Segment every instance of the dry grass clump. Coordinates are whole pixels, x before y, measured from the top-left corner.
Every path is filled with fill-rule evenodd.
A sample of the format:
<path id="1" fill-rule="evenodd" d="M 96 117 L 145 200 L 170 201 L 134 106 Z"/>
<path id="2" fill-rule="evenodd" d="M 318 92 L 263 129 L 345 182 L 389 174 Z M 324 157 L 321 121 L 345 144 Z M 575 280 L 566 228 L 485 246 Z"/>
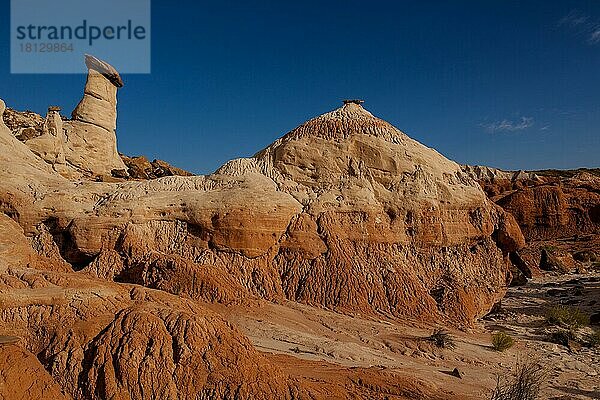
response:
<path id="1" fill-rule="evenodd" d="M 435 329 L 431 335 L 426 339 L 433 343 L 433 344 L 439 348 L 454 349 L 456 346 L 455 342 L 452 336 L 448 332 L 441 329 Z"/>
<path id="2" fill-rule="evenodd" d="M 491 400 L 535 400 L 540 399 L 540 393 L 544 383 L 548 375 L 547 369 L 535 359 L 522 362 L 518 362 L 511 377 L 502 379 L 498 376 L 497 384 L 492 394 Z"/>
<path id="3" fill-rule="evenodd" d="M 589 324 L 589 316 L 578 309 L 560 305 L 548 308 L 545 315 L 547 324 L 562 326 L 571 329 L 576 329 Z"/>
<path id="4" fill-rule="evenodd" d="M 502 352 L 510 348 L 515 344 L 515 340 L 509 335 L 503 332 L 497 332 L 492 335 L 492 347 L 497 351 Z"/>

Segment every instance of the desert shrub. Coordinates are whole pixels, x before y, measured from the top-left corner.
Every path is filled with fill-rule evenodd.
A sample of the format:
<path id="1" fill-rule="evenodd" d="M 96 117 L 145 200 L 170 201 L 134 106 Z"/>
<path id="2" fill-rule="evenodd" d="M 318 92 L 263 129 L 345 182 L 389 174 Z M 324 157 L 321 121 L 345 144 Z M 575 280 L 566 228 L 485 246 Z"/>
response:
<path id="1" fill-rule="evenodd" d="M 447 332 L 441 329 L 435 329 L 431 335 L 426 339 L 433 343 L 433 344 L 439 348 L 443 348 L 452 349 L 456 347 L 454 340 L 451 335 Z"/>
<path id="2" fill-rule="evenodd" d="M 560 305 L 561 306 L 554 306 L 547 309 L 545 314 L 546 322 L 552 325 L 564 326 L 570 329 L 575 329 L 589 324 L 589 316 L 587 315 L 577 308 L 573 308 Z"/>
<path id="3" fill-rule="evenodd" d="M 497 351 L 502 352 L 512 347 L 515 342 L 513 338 L 509 335 L 503 332 L 497 332 L 492 335 L 492 347 Z"/>
<path id="4" fill-rule="evenodd" d="M 540 399 L 540 392 L 547 377 L 547 369 L 536 360 L 532 359 L 524 362 L 518 362 L 511 377 L 503 379 L 497 377 L 497 384 L 492 394 L 491 400 L 535 400 Z"/>

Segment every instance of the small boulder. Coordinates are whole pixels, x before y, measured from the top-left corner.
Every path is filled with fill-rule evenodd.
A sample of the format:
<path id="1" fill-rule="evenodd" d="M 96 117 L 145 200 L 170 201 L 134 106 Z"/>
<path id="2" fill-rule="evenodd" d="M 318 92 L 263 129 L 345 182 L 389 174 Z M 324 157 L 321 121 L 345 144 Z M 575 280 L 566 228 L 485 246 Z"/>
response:
<path id="1" fill-rule="evenodd" d="M 511 268 L 511 277 L 510 286 L 512 287 L 523 286 L 527 284 L 528 280 L 521 270 L 517 268 L 512 263 Z"/>
<path id="2" fill-rule="evenodd" d="M 517 251 L 509 253 L 509 258 L 513 266 L 515 266 L 527 279 L 531 279 L 532 277 L 532 272 L 526 261 L 522 258 L 518 251 Z"/>
<path id="3" fill-rule="evenodd" d="M 541 270 L 548 271 L 562 272 L 566 272 L 567 270 L 562 262 L 558 258 L 553 255 L 546 249 L 542 249 L 540 262 L 539 266 Z"/>
<path id="4" fill-rule="evenodd" d="M 450 371 L 450 375 L 456 377 L 462 380 L 463 374 L 458 368 L 454 368 L 454 369 L 451 373 Z"/>

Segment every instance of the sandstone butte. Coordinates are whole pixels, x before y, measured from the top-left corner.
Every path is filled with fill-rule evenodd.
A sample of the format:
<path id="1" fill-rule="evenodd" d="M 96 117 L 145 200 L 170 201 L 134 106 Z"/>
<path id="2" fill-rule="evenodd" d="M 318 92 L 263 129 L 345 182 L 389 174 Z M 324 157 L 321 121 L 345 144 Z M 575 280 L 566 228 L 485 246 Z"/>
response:
<path id="1" fill-rule="evenodd" d="M 466 329 L 504 295 L 511 272 L 511 255 L 526 244 L 514 217 L 490 200 L 472 173 L 366 111 L 358 101 L 347 101 L 343 106 L 304 123 L 252 157 L 232 160 L 209 176 L 169 176 L 147 180 L 130 178 L 116 145 L 117 89 L 124 84 L 111 66 L 88 55 L 89 74 L 82 99 L 68 120 L 52 107 L 46 117 L 9 110 L 0 121 L 0 335 L 19 339 L 0 341 L 1 388 L 9 385 L 24 398 L 83 399 L 328 398 L 308 381 L 292 379 L 262 356 L 241 332 L 208 307 L 209 303 L 232 304 L 258 300 L 276 302 L 290 300 L 347 314 L 432 321 Z M 412 388 L 426 398 L 439 398 L 425 387 Z M 357 396 L 380 398 L 364 389 Z M 338 389 L 344 398 L 352 389 Z M 0 101 L 0 115 L 6 110 Z"/>

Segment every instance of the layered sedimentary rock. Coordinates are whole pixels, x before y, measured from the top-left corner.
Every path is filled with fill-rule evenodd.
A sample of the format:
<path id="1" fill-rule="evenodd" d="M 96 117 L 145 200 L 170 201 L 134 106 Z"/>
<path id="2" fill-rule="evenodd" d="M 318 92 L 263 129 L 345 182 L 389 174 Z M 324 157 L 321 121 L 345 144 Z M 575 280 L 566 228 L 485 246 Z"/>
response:
<path id="1" fill-rule="evenodd" d="M 2 363 L 3 379 L 15 378 L 9 383 L 16 396 L 0 387 L 0 393 L 7 398 L 21 398 L 28 393 L 34 398 L 46 398 L 107 399 L 173 399 L 228 398 L 233 392 L 240 398 L 287 398 L 295 389 L 283 374 L 260 357 L 242 335 L 219 317 L 198 304 L 167 294 L 128 285 L 119 285 L 82 274 L 48 271 L 32 268 L 36 252 L 26 237 L 13 226 L 14 222 L 0 218 L 0 230 L 11 235 L 11 243 L 0 243 L 0 331 L 18 339 L 7 344 L 0 338 L 0 361 L 21 363 L 14 365 Z M 27 371 L 36 374 L 26 387 Z M 19 255 L 29 254 L 20 263 L 16 263 Z M 45 374 L 40 361 L 50 375 Z M 32 355 L 37 354 L 39 363 Z"/>
<path id="2" fill-rule="evenodd" d="M 198 302 L 150 289 L 98 279 L 83 271 L 79 273 L 44 270 L 43 265 L 30 263 L 40 254 L 14 221 L 0 217 L 0 239 L 10 235 L 10 243 L 0 240 L 0 398 L 11 399 L 95 400 L 106 399 L 122 400 L 131 399 L 328 399 L 334 393 L 337 398 L 364 398 L 385 399 L 391 393 L 398 399 L 416 398 L 448 399 L 435 388 L 416 381 L 398 381 L 398 376 L 377 374 L 359 369 L 349 370 L 349 380 L 340 382 L 330 378 L 320 379 L 317 384 L 288 376 L 255 350 L 249 341 L 234 327 Z M 362 380 L 377 382 L 378 387 L 363 385 Z"/>
<path id="3" fill-rule="evenodd" d="M 68 140 L 65 134 L 65 122 L 68 126 L 67 118 L 60 115 L 60 107 L 49 107 L 48 112 L 45 118 L 31 111 L 20 112 L 9 108 L 4 111 L 3 120 L 14 136 L 29 147 L 31 151 L 53 166 L 56 171 L 67 177 L 75 179 L 81 177 L 81 172 L 86 172 L 85 175 L 93 176 L 92 171 L 83 171 L 66 161 L 69 150 L 66 144 Z M 149 161 L 145 156 L 131 157 L 119 154 L 126 169 L 115 169 L 110 171 L 110 175 L 115 178 L 148 180 L 166 176 L 192 176 L 192 173 L 176 167 L 162 160 Z M 97 177 L 106 177 L 104 170 Z M 93 167 L 93 171 L 100 172 L 98 168 Z"/>
<path id="4" fill-rule="evenodd" d="M 306 122 L 251 158 L 232 160 L 210 176 L 167 176 L 150 180 L 113 182 L 99 181 L 96 177 L 126 166 L 113 162 L 117 147 L 114 138 L 117 79 L 112 71 L 90 71 L 85 96 L 68 121 L 52 109 L 42 126 L 24 135 L 22 117 L 14 113 L 8 118 L 22 133 L 19 138 L 0 121 L 0 287 L 0 334 L 21 337 L 24 351 L 34 353 L 64 393 L 77 399 L 112 398 L 299 398 L 304 385 L 291 381 L 259 356 L 241 334 L 203 306 L 203 302 L 296 301 L 341 312 L 393 318 L 415 318 L 465 327 L 488 310 L 504 294 L 510 273 L 509 264 L 525 241 L 513 217 L 489 200 L 475 180 L 458 165 L 412 139 L 351 101 L 331 112 Z M 60 122 L 65 136 L 61 154 L 41 145 L 44 134 L 58 138 Z M 82 173 L 73 178 L 59 168 L 63 153 L 65 168 Z M 78 148 L 79 138 L 88 144 Z"/>
<path id="5" fill-rule="evenodd" d="M 32 137 L 25 141 L 28 147 L 36 154 L 50 164 L 65 167 L 66 160 L 65 155 L 65 150 L 66 138 L 63 126 L 63 122 L 59 113 L 61 108 L 50 107 L 46 117 L 42 125 L 42 133 L 38 136 Z"/>
<path id="6" fill-rule="evenodd" d="M 293 220 L 281 243 L 280 250 L 275 259 L 287 297 L 299 301 L 354 312 L 380 312 L 396 316 L 431 317 L 440 313 L 456 320 L 467 321 L 483 313 L 502 292 L 506 280 L 503 253 L 514 251 L 524 244 L 520 231 L 512 219 L 488 201 L 476 182 L 463 173 L 457 164 L 413 140 L 391 125 L 373 116 L 355 102 L 347 102 L 344 106 L 305 123 L 250 159 L 233 160 L 216 172 L 237 175 L 254 171 L 270 176 L 282 191 L 291 195 L 303 206 L 303 212 Z"/>
<path id="7" fill-rule="evenodd" d="M 589 234 L 600 234 L 600 174 L 599 170 L 556 171 L 552 170 L 529 172 L 509 172 L 480 167 L 464 167 L 466 171 L 476 178 L 494 201 L 515 217 L 527 240 L 547 240 Z"/>
<path id="8" fill-rule="evenodd" d="M 348 103 L 339 109 L 307 122 L 252 158 L 232 161 L 208 177 L 168 177 L 150 181 L 115 184 L 86 183 L 76 188 L 65 182 L 62 189 L 36 194 L 35 205 L 18 209 L 25 232 L 36 233 L 42 225 L 52 232 L 65 260 L 80 269 L 109 253 L 120 258 L 113 273 L 95 263 L 93 267 L 103 275 L 155 287 L 168 287 L 173 293 L 188 292 L 199 298 L 235 298 L 240 291 L 272 300 L 284 297 L 345 312 L 380 313 L 396 317 L 445 318 L 464 324 L 485 313 L 504 292 L 509 254 L 525 243 L 513 219 L 491 203 L 475 181 L 461 171 L 457 164 L 411 139 L 391 125 L 371 115 L 358 104 Z M 226 271 L 228 280 L 210 278 L 210 267 L 219 277 Z M 156 260 L 163 256 L 175 257 L 175 261 Z M 187 276 L 199 279 L 176 284 Z M 215 289 L 216 281 L 225 285 Z M 179 269 L 200 274 L 182 273 Z"/>

